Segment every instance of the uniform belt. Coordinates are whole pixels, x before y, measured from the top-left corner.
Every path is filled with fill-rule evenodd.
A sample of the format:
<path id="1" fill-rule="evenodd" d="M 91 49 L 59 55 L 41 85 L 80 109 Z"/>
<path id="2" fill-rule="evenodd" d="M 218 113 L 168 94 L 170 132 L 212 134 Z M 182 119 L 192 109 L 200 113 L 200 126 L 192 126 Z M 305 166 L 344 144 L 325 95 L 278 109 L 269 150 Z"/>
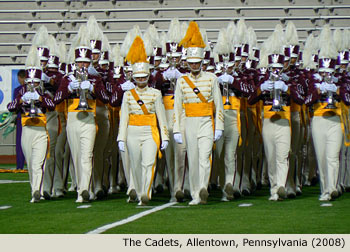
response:
<path id="1" fill-rule="evenodd" d="M 319 102 L 315 104 L 314 103 L 313 109 L 314 107 L 314 111 L 313 115 L 316 116 L 332 116 L 336 115 L 341 116 L 341 110 L 340 103 L 335 103 L 336 108 L 334 109 L 325 109 L 325 107 L 329 104 L 326 102 Z"/>
<path id="2" fill-rule="evenodd" d="M 229 101 L 230 105 L 224 105 L 224 110 L 240 110 L 240 107 L 241 103 L 240 99 L 234 96 L 229 96 Z M 227 103 L 226 102 L 226 96 L 223 96 L 223 104 Z"/>
<path id="3" fill-rule="evenodd" d="M 129 125 L 138 126 L 157 126 L 157 121 L 156 114 L 150 114 L 146 115 L 142 114 L 130 114 L 129 117 Z"/>
<path id="4" fill-rule="evenodd" d="M 174 108 L 174 100 L 173 96 L 163 96 L 163 100 L 165 109 L 168 110 L 173 110 Z"/>
<path id="5" fill-rule="evenodd" d="M 37 114 L 41 117 L 33 117 L 35 118 L 28 117 L 28 114 L 25 114 L 27 115 L 21 117 L 21 120 L 22 126 L 31 126 L 42 127 L 46 127 L 47 120 L 46 119 L 46 115 L 41 113 Z"/>
<path id="6" fill-rule="evenodd" d="M 198 117 L 209 116 L 213 116 L 214 104 L 213 102 L 207 103 L 203 103 L 203 102 L 201 103 L 185 103 L 185 113 L 187 117 Z"/>

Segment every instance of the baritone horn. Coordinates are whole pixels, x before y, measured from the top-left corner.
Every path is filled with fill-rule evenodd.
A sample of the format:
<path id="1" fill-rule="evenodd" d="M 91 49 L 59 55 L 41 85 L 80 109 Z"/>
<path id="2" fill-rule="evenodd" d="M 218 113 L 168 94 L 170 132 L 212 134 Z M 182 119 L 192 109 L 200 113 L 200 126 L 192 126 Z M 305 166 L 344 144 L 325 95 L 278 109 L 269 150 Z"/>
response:
<path id="1" fill-rule="evenodd" d="M 272 107 L 271 107 L 270 111 L 279 112 L 284 111 L 283 106 L 283 102 L 281 92 L 282 94 L 281 89 L 276 89 L 275 86 L 275 82 L 281 80 L 280 74 L 282 72 L 277 70 L 273 72 L 271 71 L 269 79 L 273 84 L 273 92 L 271 92 L 272 97 L 273 101 Z"/>
<path id="2" fill-rule="evenodd" d="M 327 103 L 328 103 L 326 107 L 324 108 L 327 109 L 335 109 L 336 107 L 335 105 L 334 92 L 330 91 L 327 91 Z M 324 78 L 324 82 L 326 82 L 328 84 L 332 84 L 332 75 L 330 73 L 326 73 L 326 75 L 322 78 Z"/>
<path id="3" fill-rule="evenodd" d="M 76 69 L 76 73 L 75 73 L 77 81 L 80 83 L 79 90 L 78 89 L 80 100 L 79 98 L 79 103 L 76 109 L 74 110 L 82 110 L 84 111 L 93 109 L 89 106 L 86 96 L 87 90 L 83 90 L 81 87 L 81 82 L 88 80 L 88 75 L 87 68 L 84 67 L 80 68 L 77 67 Z"/>
<path id="4" fill-rule="evenodd" d="M 41 117 L 38 112 L 38 108 L 35 106 L 35 102 L 32 98 L 30 101 L 30 107 L 28 115 L 26 117 L 34 118 L 39 117 Z M 31 83 L 27 83 L 27 86 L 30 92 L 34 93 L 36 89 L 34 82 L 29 82 Z"/>

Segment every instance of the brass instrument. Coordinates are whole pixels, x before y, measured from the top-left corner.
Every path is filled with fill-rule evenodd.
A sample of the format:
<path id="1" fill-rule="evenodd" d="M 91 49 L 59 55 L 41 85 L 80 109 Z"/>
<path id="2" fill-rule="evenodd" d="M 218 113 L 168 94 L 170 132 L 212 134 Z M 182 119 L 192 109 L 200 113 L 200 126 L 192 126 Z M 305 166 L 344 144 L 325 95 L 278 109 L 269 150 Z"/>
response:
<path id="1" fill-rule="evenodd" d="M 37 117 L 41 117 L 38 113 L 38 109 L 35 105 L 35 102 L 32 98 L 30 101 L 30 109 L 28 115 L 26 117 L 36 118 Z M 36 89 L 34 82 L 31 82 L 27 84 L 27 86 L 30 92 L 34 93 Z"/>
<path id="2" fill-rule="evenodd" d="M 334 109 L 336 108 L 335 104 L 335 100 L 333 96 L 334 94 L 335 93 L 331 91 L 327 91 L 327 103 L 328 103 L 326 107 L 324 108 L 327 109 Z M 326 74 L 323 78 L 324 82 L 326 82 L 328 84 L 332 84 L 332 77 L 331 73 L 326 73 Z"/>
<path id="3" fill-rule="evenodd" d="M 226 96 L 226 99 L 224 105 L 231 105 L 230 101 L 229 100 L 230 93 L 229 90 L 229 83 L 227 82 L 223 82 L 223 96 Z M 229 55 L 223 55 L 223 71 L 224 75 L 227 74 L 228 74 L 228 65 Z"/>
<path id="4" fill-rule="evenodd" d="M 79 88 L 79 96 L 80 98 L 79 103 L 76 109 L 74 110 L 82 110 L 84 111 L 93 109 L 89 106 L 86 96 L 87 90 L 83 90 L 80 85 Z M 75 73 L 77 81 L 81 84 L 81 82 L 88 80 L 88 73 L 87 68 L 84 67 L 80 68 L 77 67 Z"/>
<path id="5" fill-rule="evenodd" d="M 281 80 L 281 75 L 282 71 L 277 71 L 277 70 L 273 72 L 271 71 L 269 79 L 273 83 L 274 89 L 273 87 L 273 92 L 271 92 L 271 94 L 273 101 L 272 108 L 269 110 L 272 111 L 277 112 L 284 111 L 284 110 L 282 106 L 284 105 L 283 102 L 281 89 L 276 89 L 275 86 L 275 82 Z"/>
<path id="6" fill-rule="evenodd" d="M 170 69 L 172 70 L 176 69 L 176 57 L 173 56 L 177 49 L 177 44 L 176 42 L 173 46 L 171 43 L 170 48 L 171 51 L 170 54 L 168 57 L 169 65 L 170 65 Z M 168 81 L 170 81 L 170 90 L 175 91 L 176 82 L 176 78 L 172 78 Z M 174 99 L 174 97 L 173 95 L 171 99 Z"/>

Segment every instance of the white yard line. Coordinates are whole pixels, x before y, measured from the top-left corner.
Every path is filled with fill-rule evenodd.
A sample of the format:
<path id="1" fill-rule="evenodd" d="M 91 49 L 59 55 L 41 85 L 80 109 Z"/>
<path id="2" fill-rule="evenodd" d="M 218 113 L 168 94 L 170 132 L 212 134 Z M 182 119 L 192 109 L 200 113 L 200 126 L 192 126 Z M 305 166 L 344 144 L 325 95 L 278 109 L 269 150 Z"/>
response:
<path id="1" fill-rule="evenodd" d="M 4 184 L 19 183 L 29 183 L 29 181 L 23 181 L 9 180 L 0 180 L 0 184 Z"/>
<path id="2" fill-rule="evenodd" d="M 148 215 L 153 213 L 159 211 L 177 204 L 177 202 L 172 202 L 174 203 L 169 203 L 155 207 L 155 208 L 145 211 L 129 217 L 125 219 L 109 224 L 105 225 L 94 230 L 88 232 L 87 234 L 100 234 L 108 230 L 121 225 L 134 221 Z"/>

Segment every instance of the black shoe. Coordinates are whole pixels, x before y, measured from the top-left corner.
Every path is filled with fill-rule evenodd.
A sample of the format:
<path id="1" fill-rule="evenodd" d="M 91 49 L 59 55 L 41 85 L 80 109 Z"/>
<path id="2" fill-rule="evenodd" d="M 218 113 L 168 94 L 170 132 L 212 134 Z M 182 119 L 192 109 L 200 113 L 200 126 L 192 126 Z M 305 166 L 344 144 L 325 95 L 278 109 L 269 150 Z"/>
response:
<path id="1" fill-rule="evenodd" d="M 250 196 L 251 194 L 249 189 L 243 189 L 242 194 L 245 196 Z"/>
<path id="2" fill-rule="evenodd" d="M 51 200 L 51 198 L 50 194 L 46 191 L 44 191 L 43 194 L 44 199 L 47 200 Z"/>
<path id="3" fill-rule="evenodd" d="M 311 186 L 314 186 L 319 182 L 317 177 L 314 177 L 312 178 L 310 184 L 311 182 Z"/>
<path id="4" fill-rule="evenodd" d="M 234 198 L 236 199 L 241 197 L 241 193 L 237 190 L 235 190 L 233 194 L 234 194 Z"/>
<path id="5" fill-rule="evenodd" d="M 84 202 L 89 202 L 90 196 L 88 191 L 86 190 L 84 190 L 81 194 L 83 201 Z"/>
<path id="6" fill-rule="evenodd" d="M 137 198 L 136 190 L 134 189 L 132 189 L 129 194 L 130 200 L 130 202 L 136 202 Z"/>
<path id="7" fill-rule="evenodd" d="M 36 203 L 40 201 L 40 197 L 41 197 L 40 193 L 38 190 L 33 193 L 34 202 Z"/>
<path id="8" fill-rule="evenodd" d="M 96 194 L 97 201 L 98 200 L 104 199 L 103 198 L 105 194 L 103 190 L 98 190 Z"/>
<path id="9" fill-rule="evenodd" d="M 226 194 L 226 197 L 228 200 L 232 200 L 234 197 L 234 191 L 233 187 L 231 183 L 229 183 L 225 185 L 225 189 L 224 190 Z"/>
<path id="10" fill-rule="evenodd" d="M 162 184 L 159 184 L 155 189 L 157 193 L 163 193 L 164 192 L 164 188 Z"/>
<path id="11" fill-rule="evenodd" d="M 262 188 L 262 183 L 260 182 L 258 182 L 256 186 L 256 190 L 261 190 Z"/>
<path id="12" fill-rule="evenodd" d="M 178 202 L 183 202 L 185 196 L 183 192 L 179 190 L 180 191 L 178 191 L 175 193 L 175 197 Z"/>
<path id="13" fill-rule="evenodd" d="M 203 187 L 200 191 L 199 195 L 201 200 L 200 199 L 200 204 L 206 204 L 207 202 L 208 195 L 208 191 L 204 188 Z"/>

